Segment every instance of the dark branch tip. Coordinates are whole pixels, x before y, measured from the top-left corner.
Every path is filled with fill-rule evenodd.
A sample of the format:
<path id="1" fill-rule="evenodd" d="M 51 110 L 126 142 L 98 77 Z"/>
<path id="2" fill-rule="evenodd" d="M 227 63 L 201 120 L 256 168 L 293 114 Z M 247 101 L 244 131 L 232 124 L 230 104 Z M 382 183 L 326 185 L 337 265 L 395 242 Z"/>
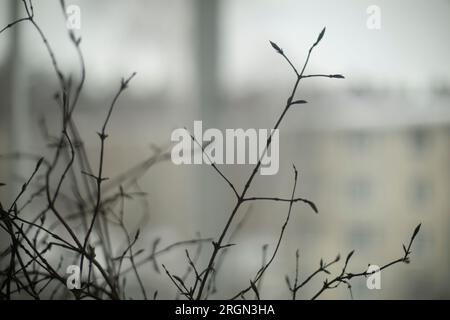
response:
<path id="1" fill-rule="evenodd" d="M 325 33 L 326 29 L 326 27 L 324 27 L 320 33 L 316 41 L 313 46 L 314 47 L 321 41 Z"/>
<path id="2" fill-rule="evenodd" d="M 275 43 L 271 41 L 269 41 L 271 45 L 279 54 L 283 54 L 283 50 Z"/>

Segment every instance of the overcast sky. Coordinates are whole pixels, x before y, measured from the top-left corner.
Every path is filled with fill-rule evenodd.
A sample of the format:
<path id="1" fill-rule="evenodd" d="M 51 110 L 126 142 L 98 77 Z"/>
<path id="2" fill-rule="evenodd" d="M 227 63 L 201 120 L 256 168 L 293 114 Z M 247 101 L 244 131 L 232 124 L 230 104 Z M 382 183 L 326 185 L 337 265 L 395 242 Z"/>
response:
<path id="1" fill-rule="evenodd" d="M 429 86 L 430 82 L 443 81 L 450 82 L 450 47 L 449 43 L 450 17 L 450 0 L 422 1 L 418 0 L 374 1 L 347 0 L 333 1 L 318 0 L 312 1 L 286 0 L 229 0 L 221 2 L 219 18 L 219 67 L 222 81 L 228 86 L 259 86 L 268 79 L 286 79 L 286 70 L 278 66 L 279 60 L 268 45 L 268 39 L 276 42 L 300 64 L 307 48 L 315 39 L 323 26 L 327 26 L 327 34 L 311 61 L 310 72 L 343 73 L 347 75 L 349 85 L 363 81 L 381 85 L 411 87 Z M 184 86 L 193 77 L 193 29 L 193 1 L 172 0 L 160 1 L 95 1 L 79 0 L 66 2 L 78 4 L 82 11 L 82 25 L 83 47 L 89 69 L 89 78 L 95 86 L 103 87 L 125 74 L 137 70 L 142 74 L 136 86 L 144 91 L 158 90 L 170 81 Z M 76 61 L 62 28 L 63 22 L 58 1 L 35 1 L 36 15 L 53 44 L 59 58 L 65 66 L 73 65 Z M 25 28 L 24 33 L 29 62 L 35 70 L 46 67 L 47 56 L 33 31 Z M 368 6 L 374 4 L 381 8 L 381 30 L 369 30 L 365 24 L 369 16 L 366 12 Z M 4 51 L 7 46 L 7 36 L 0 40 L 0 57 L 4 58 Z M 3 26 L 7 22 L 6 11 L 2 10 L 0 21 Z"/>

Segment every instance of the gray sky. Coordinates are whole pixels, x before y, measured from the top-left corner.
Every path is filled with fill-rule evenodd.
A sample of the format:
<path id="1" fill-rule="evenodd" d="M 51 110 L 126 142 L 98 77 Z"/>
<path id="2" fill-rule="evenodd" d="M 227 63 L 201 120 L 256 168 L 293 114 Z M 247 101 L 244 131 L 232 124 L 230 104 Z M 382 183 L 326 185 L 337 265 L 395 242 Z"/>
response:
<path id="1" fill-rule="evenodd" d="M 281 69 L 271 67 L 277 60 L 269 56 L 267 39 L 275 41 L 299 62 L 303 60 L 308 47 L 315 39 L 323 26 L 327 26 L 326 37 L 314 55 L 310 71 L 341 72 L 348 76 L 349 82 L 367 79 L 371 82 L 396 85 L 417 86 L 425 85 L 437 78 L 450 81 L 450 65 L 447 60 L 450 55 L 450 0 L 421 1 L 400 0 L 392 1 L 360 1 L 352 0 L 330 1 L 262 0 L 245 1 L 233 0 L 225 2 L 224 9 L 223 31 L 224 43 L 223 59 L 227 62 L 224 68 L 234 73 L 234 78 L 240 81 L 250 81 L 252 71 L 258 70 L 263 72 L 278 73 Z M 378 5 L 381 10 L 381 30 L 369 30 L 366 26 L 368 15 L 365 10 L 372 4 Z"/>
<path id="2" fill-rule="evenodd" d="M 375 1 L 343 0 L 339 1 L 257 0 L 228 0 L 222 2 L 220 20 L 220 60 L 221 80 L 229 88 L 273 85 L 274 80 L 286 81 L 286 70 L 279 66 L 279 59 L 268 45 L 268 39 L 276 42 L 299 63 L 303 60 L 308 46 L 313 42 L 323 26 L 327 26 L 326 37 L 314 55 L 309 70 L 313 72 L 346 73 L 348 85 L 364 82 L 385 86 L 416 87 L 429 86 L 432 81 L 450 81 L 450 64 L 446 61 L 450 55 L 449 35 L 450 25 L 450 0 L 421 1 L 417 0 Z M 193 26 L 192 1 L 171 0 L 167 1 L 96 1 L 78 0 L 67 2 L 79 4 L 82 11 L 82 26 L 83 46 L 89 70 L 89 80 L 94 87 L 105 88 L 125 74 L 138 70 L 142 76 L 135 84 L 141 90 L 147 91 L 158 90 L 170 83 L 172 88 L 188 86 L 193 76 Z M 37 17 L 48 34 L 63 65 L 75 68 L 73 51 L 66 39 L 58 1 L 43 1 L 35 4 Z M 46 67 L 47 56 L 34 33 L 24 28 L 25 40 L 30 65 L 35 69 Z M 366 26 L 367 17 L 366 8 L 373 3 L 381 8 L 381 30 L 369 30 Z M 1 58 L 8 40 L 0 39 Z M 4 10 L 0 16 L 0 21 L 3 26 L 7 21 Z"/>

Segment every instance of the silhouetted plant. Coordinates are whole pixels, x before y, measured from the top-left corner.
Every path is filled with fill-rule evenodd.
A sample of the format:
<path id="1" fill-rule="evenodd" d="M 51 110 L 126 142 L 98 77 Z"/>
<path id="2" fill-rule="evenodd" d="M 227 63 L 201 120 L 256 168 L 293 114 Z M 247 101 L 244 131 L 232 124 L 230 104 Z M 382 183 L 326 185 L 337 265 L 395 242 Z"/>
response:
<path id="1" fill-rule="evenodd" d="M 73 117 L 78 105 L 86 77 L 85 63 L 81 48 L 81 39 L 70 29 L 68 35 L 78 55 L 80 66 L 80 80 L 76 83 L 62 72 L 50 43 L 36 20 L 32 0 L 21 0 L 26 16 L 13 22 L 0 30 L 0 34 L 22 22 L 29 22 L 33 26 L 46 48 L 60 88 L 54 96 L 61 115 L 61 133 L 56 136 L 50 135 L 45 123 L 41 123 L 43 133 L 53 151 L 50 158 L 28 153 L 14 153 L 1 156 L 6 159 L 37 161 L 35 169 L 12 203 L 7 208 L 0 204 L 0 227 L 10 236 L 10 242 L 0 254 L 1 262 L 8 260 L 8 265 L 0 270 L 0 298 L 7 299 L 28 295 L 33 298 L 65 298 L 70 291 L 76 299 L 90 298 L 97 299 L 107 298 L 112 299 L 126 298 L 125 281 L 131 271 L 136 278 L 144 299 L 149 298 L 137 268 L 152 261 L 157 272 L 157 257 L 169 252 L 174 248 L 195 245 L 211 239 L 196 238 L 174 243 L 163 248 L 158 248 L 159 238 L 154 241 L 151 252 L 145 255 L 145 250 L 135 249 L 140 233 L 139 229 L 135 230 L 132 237 L 124 224 L 124 201 L 143 198 L 147 195 L 141 191 L 138 182 L 139 178 L 155 164 L 170 159 L 170 154 L 167 150 L 154 148 L 155 154 L 127 171 L 111 179 L 104 176 L 103 170 L 105 145 L 108 137 L 107 126 L 120 97 L 136 73 L 122 80 L 108 110 L 102 127 L 98 134 L 100 141 L 98 171 L 94 173 L 84 145 Z M 66 271 L 62 270 L 63 260 L 73 256 L 73 264 L 79 264 L 82 279 L 81 289 L 66 290 Z M 45 197 L 45 208 L 28 220 L 23 212 L 41 197 Z M 124 244 L 114 248 L 110 236 L 111 227 L 123 232 Z M 19 202 L 33 186 L 33 191 L 23 205 L 19 206 Z M 64 193 L 63 184 L 71 186 L 70 193 Z M 66 12 L 65 1 L 61 0 L 60 5 L 65 16 Z M 129 261 L 129 267 L 123 269 L 125 261 Z M 59 260 L 53 261 L 56 256 L 60 256 Z"/>
<path id="2" fill-rule="evenodd" d="M 243 190 L 239 191 L 235 185 L 219 168 L 213 161 L 209 160 L 213 169 L 225 182 L 229 186 L 235 197 L 236 202 L 221 232 L 216 240 L 212 242 L 212 252 L 208 261 L 206 268 L 201 271 L 196 270 L 196 277 L 192 286 L 188 286 L 179 278 L 173 275 L 164 267 L 167 274 L 180 292 L 189 299 L 198 300 L 207 298 L 212 290 L 216 290 L 215 283 L 211 284 L 219 270 L 215 266 L 220 252 L 233 246 L 233 243 L 224 243 L 230 227 L 244 203 L 256 201 L 269 201 L 289 203 L 289 210 L 272 254 L 267 262 L 263 258 L 263 264 L 250 281 L 248 286 L 232 296 L 231 299 L 244 298 L 246 293 L 252 291 L 259 300 L 261 296 L 259 290 L 260 281 L 277 255 L 287 225 L 289 221 L 293 204 L 299 202 L 307 204 L 314 212 L 319 213 L 315 203 L 305 198 L 295 197 L 298 173 L 294 165 L 294 187 L 290 198 L 266 197 L 247 197 L 248 192 L 261 165 L 264 157 L 272 141 L 272 132 L 268 138 L 264 149 L 245 184 Z M 306 104 L 307 100 L 295 99 L 301 79 L 320 77 L 336 79 L 345 79 L 342 74 L 313 74 L 305 75 L 305 71 L 313 51 L 323 38 L 327 28 L 323 28 L 316 40 L 309 49 L 305 62 L 299 72 L 283 50 L 275 43 L 270 41 L 272 48 L 283 57 L 295 74 L 296 78 L 293 88 L 274 126 L 274 130 L 278 129 L 291 107 L 300 104 Z M 322 288 L 313 298 L 317 298 L 324 291 L 338 286 L 342 283 L 346 283 L 350 289 L 349 280 L 354 277 L 371 275 L 367 271 L 355 274 L 346 272 L 347 265 L 354 251 L 348 255 L 342 273 L 330 281 L 326 279 Z M 326 264 L 321 260 L 319 269 L 310 276 L 306 280 L 299 284 L 298 263 L 299 254 L 297 250 L 296 274 L 294 284 L 286 277 L 288 287 L 294 300 L 298 291 L 315 276 L 322 272 L 329 274 L 327 268 L 339 261 L 340 256 L 330 263 Z M 413 241 L 420 228 L 420 224 L 415 230 L 407 250 L 404 246 L 405 252 L 404 256 L 382 267 L 381 270 L 401 262 L 409 262 L 410 249 Z M 204 156 L 209 157 L 205 150 L 206 146 L 202 146 L 191 134 L 192 140 L 202 149 Z M 263 247 L 263 256 L 266 255 L 267 247 Z M 214 277 L 208 278 L 212 272 Z"/>
<path id="3" fill-rule="evenodd" d="M 136 279 L 144 299 L 150 298 L 138 269 L 143 265 L 151 262 L 156 272 L 160 272 L 157 258 L 177 247 L 198 246 L 194 257 L 185 249 L 187 264 L 185 273 L 181 276 L 174 275 L 165 265 L 161 266 L 181 296 L 191 300 L 205 299 L 217 291 L 216 278 L 228 250 L 232 249 L 233 243 L 225 243 L 225 239 L 233 240 L 249 213 L 242 212 L 242 219 L 234 230 L 230 232 L 230 226 L 236 219 L 243 205 L 257 201 L 268 201 L 289 203 L 288 210 L 273 252 L 268 255 L 268 247 L 264 245 L 262 265 L 245 288 L 230 296 L 231 299 L 245 298 L 246 293 L 252 292 L 257 300 L 261 298 L 261 284 L 263 277 L 276 257 L 289 222 L 293 205 L 298 202 L 307 204 L 314 212 L 319 213 L 317 207 L 312 201 L 295 196 L 298 177 L 297 168 L 293 167 L 294 176 L 292 193 L 289 198 L 267 197 L 253 197 L 248 195 L 264 156 L 272 142 L 272 134 L 268 137 L 265 149 L 241 191 L 226 177 L 215 163 L 211 163 L 212 168 L 227 184 L 235 196 L 235 204 L 221 232 L 215 240 L 199 237 L 174 243 L 159 250 L 159 238 L 154 240 L 150 254 L 136 247 L 141 235 L 139 228 L 130 232 L 124 222 L 126 201 L 146 197 L 138 185 L 139 178 L 154 165 L 170 158 L 170 151 L 158 148 L 153 155 L 138 165 L 111 179 L 104 176 L 105 146 L 108 140 L 107 126 L 120 97 L 125 91 L 135 75 L 122 79 L 109 107 L 103 124 L 98 134 L 100 141 L 97 172 L 93 170 L 83 142 L 73 117 L 85 84 L 86 72 L 80 38 L 70 29 L 68 35 L 78 55 L 80 66 L 79 82 L 74 83 L 71 78 L 62 72 L 51 45 L 36 20 L 32 0 L 21 0 L 25 13 L 24 17 L 13 22 L 0 30 L 0 34 L 22 22 L 29 22 L 40 37 L 47 51 L 59 85 L 55 100 L 61 114 L 60 133 L 56 136 L 51 136 L 43 122 L 42 126 L 44 135 L 52 149 L 51 157 L 25 153 L 14 153 L 2 156 L 11 159 L 23 159 L 36 161 L 36 166 L 9 206 L 0 205 L 0 226 L 10 238 L 9 244 L 0 252 L 0 300 L 27 296 L 35 299 L 48 298 L 68 298 L 71 293 L 75 299 L 127 299 L 126 284 L 128 275 L 132 273 Z M 278 129 L 292 106 L 308 103 L 295 97 L 301 80 L 314 77 L 345 78 L 339 74 L 304 74 L 312 52 L 325 35 L 325 27 L 310 48 L 301 70 L 297 69 L 281 48 L 273 42 L 269 44 L 286 60 L 296 76 L 293 88 L 273 129 Z M 293 281 L 286 275 L 286 280 L 293 299 L 304 285 L 321 273 L 330 274 L 329 267 L 339 262 L 340 256 L 328 263 L 321 261 L 318 269 L 303 281 L 299 279 L 299 254 L 297 250 L 295 277 Z M 346 271 L 353 251 L 347 257 L 341 273 L 326 281 L 313 298 L 317 298 L 325 291 L 346 283 L 350 289 L 351 278 L 371 275 L 368 271 L 353 273 Z M 62 268 L 64 260 L 69 258 L 80 267 L 82 278 L 81 289 L 66 290 L 67 275 Z M 401 262 L 408 263 L 412 244 L 419 230 L 420 224 L 415 230 L 402 257 L 383 266 L 382 270 Z M 198 264 L 202 246 L 206 242 L 212 242 L 212 250 L 205 268 L 199 268 Z M 25 211 L 40 198 L 45 198 L 45 207 L 31 218 L 25 217 Z M 114 246 L 110 236 L 112 227 L 122 232 L 123 246 Z M 71 185 L 69 193 L 64 192 L 63 185 Z M 60 0 L 61 7 L 65 16 L 65 1 Z M 156 291 L 150 296 L 157 299 Z M 192 274 L 193 282 L 187 283 Z M 29 193 L 28 199 L 22 199 Z"/>

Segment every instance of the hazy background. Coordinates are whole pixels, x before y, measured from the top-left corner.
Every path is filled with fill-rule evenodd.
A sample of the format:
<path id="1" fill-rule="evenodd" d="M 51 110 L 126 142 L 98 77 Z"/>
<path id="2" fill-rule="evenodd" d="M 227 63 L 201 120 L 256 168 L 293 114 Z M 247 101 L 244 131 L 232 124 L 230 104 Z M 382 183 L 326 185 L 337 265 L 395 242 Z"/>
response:
<path id="1" fill-rule="evenodd" d="M 167 146 L 173 128 L 192 127 L 194 120 L 203 120 L 203 128 L 271 128 L 284 105 L 295 79 L 289 67 L 269 45 L 269 40 L 275 41 L 297 65 L 302 64 L 309 48 L 323 27 L 327 27 L 326 35 L 313 54 L 307 73 L 343 73 L 347 80 L 311 79 L 302 83 L 298 97 L 310 103 L 292 109 L 280 128 L 280 172 L 274 176 L 257 176 L 251 195 L 289 197 L 292 185 L 292 162 L 300 170 L 300 183 L 297 194 L 315 201 L 321 213 L 317 216 L 305 205 L 297 204 L 279 255 L 269 270 L 262 286 L 262 298 L 288 298 L 284 275 L 294 273 L 296 248 L 300 250 L 301 277 L 314 270 L 323 256 L 326 261 L 355 249 L 356 253 L 350 271 L 363 271 L 369 263 L 381 265 L 403 254 L 401 244 L 407 242 L 413 229 L 420 221 L 424 225 L 414 246 L 411 265 L 399 265 L 382 272 L 382 290 L 367 290 L 364 279 L 353 281 L 355 298 L 450 298 L 450 235 L 450 71 L 449 58 L 450 1 L 354 1 L 238 0 L 94 1 L 66 1 L 81 8 L 82 47 L 87 67 L 87 82 L 76 117 L 92 160 L 98 155 L 98 132 L 121 77 L 137 71 L 137 76 L 115 110 L 110 125 L 105 174 L 111 177 L 151 155 L 151 145 Z M 165 243 L 194 237 L 197 231 L 206 237 L 217 237 L 234 203 L 232 195 L 219 177 L 208 166 L 175 166 L 170 161 L 158 165 L 141 178 L 140 187 L 148 193 L 148 211 L 129 210 L 129 229 L 135 228 L 143 213 L 147 217 L 142 248 L 160 236 Z M 28 24 L 0 35 L 0 153 L 24 150 L 45 153 L 45 144 L 39 133 L 39 120 L 43 118 L 51 129 L 59 120 L 52 97 L 57 86 L 48 55 L 36 33 Z M 249 218 L 228 255 L 219 278 L 222 288 L 216 298 L 228 297 L 246 284 L 260 266 L 262 245 L 268 244 L 273 251 L 288 205 L 276 203 L 255 203 Z M 35 1 L 36 18 L 51 42 L 62 69 L 78 78 L 76 53 L 69 41 L 58 1 Z M 145 267 L 145 284 L 167 298 L 174 297 L 174 292 L 165 275 Z M 0 181 L 17 181 L 30 163 L 0 161 Z M 223 166 L 224 172 L 241 188 L 252 168 L 248 166 Z M 175 272 L 185 270 L 185 253 L 181 250 L 161 259 Z M 367 28 L 367 7 L 377 5 L 381 10 L 381 29 L 375 30 Z M 4 1 L 0 11 L 0 28 L 13 20 L 12 1 Z M 322 298 L 349 298 L 348 291 L 343 287 L 325 294 Z M 307 288 L 298 298 L 307 298 L 320 287 L 320 281 Z M 0 189 L 2 201 L 12 195 Z M 209 254 L 211 248 L 205 245 L 204 254 Z"/>

